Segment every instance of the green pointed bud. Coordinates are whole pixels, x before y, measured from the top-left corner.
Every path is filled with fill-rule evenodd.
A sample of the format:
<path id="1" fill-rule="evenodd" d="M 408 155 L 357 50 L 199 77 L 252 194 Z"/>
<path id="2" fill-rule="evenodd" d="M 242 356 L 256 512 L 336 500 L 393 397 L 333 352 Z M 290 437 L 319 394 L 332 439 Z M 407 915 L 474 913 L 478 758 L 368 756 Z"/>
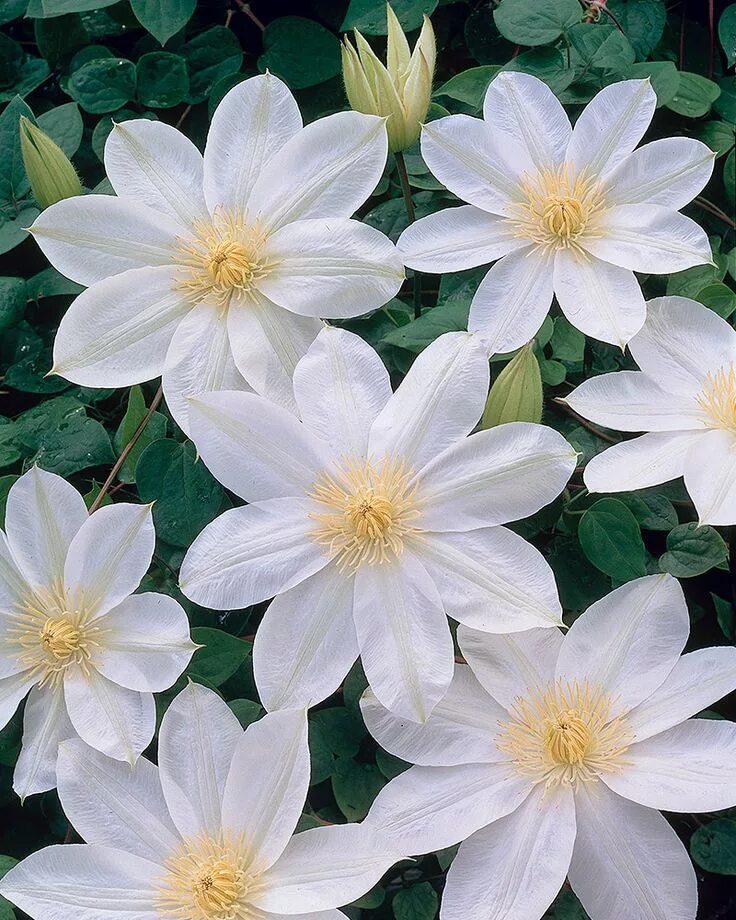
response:
<path id="1" fill-rule="evenodd" d="M 522 348 L 502 370 L 491 387 L 482 418 L 482 427 L 485 429 L 509 422 L 521 421 L 539 423 L 542 417 L 543 403 L 543 389 L 539 365 L 531 342 Z"/>
<path id="2" fill-rule="evenodd" d="M 20 116 L 19 130 L 22 156 L 27 176 L 36 199 L 41 208 L 46 208 L 61 200 L 82 194 L 82 186 L 73 165 L 61 149 L 48 135 L 25 116 Z"/>
<path id="3" fill-rule="evenodd" d="M 357 51 L 345 37 L 342 50 L 343 74 L 347 96 L 353 110 L 386 118 L 390 152 L 397 152 L 411 146 L 418 138 L 430 105 L 436 54 L 435 37 L 429 18 L 425 16 L 423 26 L 414 51 L 410 52 L 406 37 L 391 6 L 387 4 L 387 64 L 383 65 L 363 36 L 356 29 L 355 38 Z"/>

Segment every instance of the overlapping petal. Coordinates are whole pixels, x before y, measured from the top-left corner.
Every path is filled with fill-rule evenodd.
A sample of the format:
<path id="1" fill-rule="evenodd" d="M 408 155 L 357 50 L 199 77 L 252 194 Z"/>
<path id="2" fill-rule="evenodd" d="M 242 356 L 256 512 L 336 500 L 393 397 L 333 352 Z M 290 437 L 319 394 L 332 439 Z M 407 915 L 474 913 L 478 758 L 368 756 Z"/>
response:
<path id="1" fill-rule="evenodd" d="M 704 433 L 694 442 L 685 459 L 684 470 L 685 484 L 696 508 L 700 525 L 731 525 L 736 519 L 736 434 L 730 430 L 711 430 Z"/>
<path id="2" fill-rule="evenodd" d="M 703 437 L 703 432 L 654 432 L 611 446 L 590 460 L 584 470 L 584 483 L 591 492 L 608 492 L 629 491 L 648 487 L 675 479 L 683 475 L 689 450 Z"/>

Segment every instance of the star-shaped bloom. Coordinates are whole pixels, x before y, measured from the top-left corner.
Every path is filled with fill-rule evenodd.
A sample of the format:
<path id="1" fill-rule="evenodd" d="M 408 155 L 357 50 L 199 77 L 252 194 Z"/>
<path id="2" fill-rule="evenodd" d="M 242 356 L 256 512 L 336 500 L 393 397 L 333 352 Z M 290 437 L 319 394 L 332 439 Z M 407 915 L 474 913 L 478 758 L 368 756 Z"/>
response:
<path id="1" fill-rule="evenodd" d="M 359 654 L 372 688 L 386 706 L 415 721 L 425 719 L 449 687 L 453 669 L 453 645 L 446 615 L 481 629 L 505 632 L 560 624 L 561 610 L 552 572 L 539 552 L 515 533 L 498 525 L 533 514 L 560 494 L 575 465 L 575 452 L 560 434 L 543 426 L 518 422 L 468 436 L 481 416 L 490 377 L 486 350 L 477 336 L 461 332 L 442 335 L 418 357 L 394 395 L 386 369 L 375 351 L 355 334 L 325 327 L 294 371 L 294 392 L 301 419 L 258 396 L 239 392 L 208 394 L 191 402 L 192 433 L 200 455 L 215 477 L 251 505 L 230 510 L 208 525 L 192 545 L 181 568 L 181 588 L 193 601 L 214 609 L 240 608 L 275 596 L 258 630 L 254 650 L 255 681 L 267 710 L 315 704 L 335 691 Z"/>
<path id="2" fill-rule="evenodd" d="M 187 394 L 220 389 L 252 389 L 290 406 L 292 370 L 321 327 L 318 317 L 349 317 L 377 308 L 399 291 L 404 269 L 393 244 L 377 230 L 350 217 L 378 185 L 387 157 L 387 133 L 382 118 L 350 112 L 335 113 L 304 127 L 294 96 L 279 79 L 267 73 L 244 81 L 227 93 L 214 114 L 203 156 L 184 134 L 162 122 L 139 119 L 115 125 L 105 145 L 105 170 L 118 197 L 95 194 L 67 199 L 43 212 L 31 229 L 40 247 L 60 272 L 89 288 L 76 299 L 60 324 L 54 347 L 54 372 L 76 383 L 92 387 L 128 386 L 162 375 L 167 402 L 178 423 L 187 431 Z"/>
<path id="3" fill-rule="evenodd" d="M 490 85 L 485 98 L 484 119 L 455 114 L 432 122 L 423 128 L 421 147 L 424 159 L 435 176 L 467 205 L 434 213 L 416 222 L 401 235 L 398 245 L 408 267 L 427 272 L 454 272 L 498 260 L 482 281 L 470 306 L 469 329 L 483 333 L 492 352 L 507 352 L 529 341 L 540 327 L 555 295 L 568 320 L 587 335 L 622 346 L 642 327 L 646 311 L 643 296 L 633 272 L 670 273 L 712 260 L 706 233 L 693 221 L 677 212 L 702 190 L 712 173 L 715 154 L 698 140 L 681 137 L 659 139 L 635 150 L 653 116 L 657 99 L 649 81 L 632 80 L 608 85 L 584 108 L 573 129 L 561 104 L 544 82 L 524 73 L 501 72 Z"/>
<path id="4" fill-rule="evenodd" d="M 584 382 L 565 398 L 570 406 L 583 417 L 610 428 L 647 433 L 608 448 L 589 462 L 584 472 L 584 481 L 591 492 L 616 492 L 644 488 L 683 476 L 702 524 L 729 525 L 736 523 L 736 331 L 723 319 L 702 304 L 685 298 L 670 296 L 649 301 L 647 323 L 628 345 L 641 371 L 622 371 L 600 375 Z"/>
<path id="5" fill-rule="evenodd" d="M 12 485 L 7 497 L 6 533 L 0 532 L 0 728 L 7 723 L 26 694 L 22 748 L 14 773 L 14 788 L 21 797 L 55 787 L 58 742 L 76 734 L 93 747 L 112 757 L 132 763 L 151 742 L 155 727 L 154 693 L 171 687 L 185 669 L 196 647 L 190 638 L 188 619 L 182 607 L 171 597 L 156 593 L 133 594 L 151 563 L 155 538 L 150 506 L 120 503 L 101 508 L 90 516 L 81 495 L 62 478 L 34 467 Z"/>
<path id="6" fill-rule="evenodd" d="M 365 822 L 383 831 L 403 852 L 425 853 L 463 841 L 448 874 L 440 920 L 539 920 L 567 878 L 591 920 L 696 920 L 697 880 L 685 847 L 658 810 L 689 813 L 719 810 L 736 804 L 736 724 L 727 721 L 690 718 L 736 687 L 736 648 L 708 648 L 680 656 L 689 634 L 689 615 L 680 584 L 667 574 L 635 579 L 593 604 L 567 632 L 534 629 L 509 636 L 494 636 L 461 626 L 457 638 L 468 665 L 458 665 L 450 692 L 423 726 L 410 725 L 390 713 L 368 691 L 361 704 L 369 730 L 386 750 L 416 764 L 381 790 Z"/>
<path id="7" fill-rule="evenodd" d="M 292 836 L 306 799 L 310 775 L 306 712 L 292 710 L 269 714 L 243 731 L 235 715 L 215 692 L 192 683 L 177 696 L 165 714 L 160 729 L 157 766 L 142 757 L 133 769 L 95 752 L 76 739 L 62 743 L 59 756 L 59 794 L 66 816 L 88 844 L 52 846 L 34 853 L 11 870 L 0 883 L 1 894 L 37 920 L 163 920 L 346 920 L 337 907 L 365 894 L 398 857 L 375 830 L 352 824 L 321 827 Z"/>

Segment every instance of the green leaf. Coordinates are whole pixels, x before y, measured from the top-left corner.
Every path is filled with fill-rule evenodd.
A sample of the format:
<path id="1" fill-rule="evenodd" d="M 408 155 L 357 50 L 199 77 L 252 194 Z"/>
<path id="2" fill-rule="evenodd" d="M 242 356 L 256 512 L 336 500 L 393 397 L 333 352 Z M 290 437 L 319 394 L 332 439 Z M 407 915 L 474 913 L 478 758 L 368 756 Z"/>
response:
<path id="1" fill-rule="evenodd" d="M 662 37 L 666 23 L 666 10 L 664 0 L 609 0 L 607 7 L 616 17 L 629 41 L 634 48 L 638 60 L 642 61 L 647 58 L 657 45 Z"/>
<path id="2" fill-rule="evenodd" d="M 21 115 L 33 120 L 33 114 L 30 108 L 20 97 L 16 96 L 6 107 L 0 116 L 0 147 L 2 154 L 0 161 L 0 198 L 10 202 L 19 201 L 29 190 L 30 186 L 26 176 L 21 154 L 19 132 L 19 120 Z"/>
<path id="3" fill-rule="evenodd" d="M 191 632 L 193 642 L 204 647 L 196 651 L 185 673 L 195 677 L 200 677 L 212 686 L 218 687 L 234 674 L 250 655 L 252 646 L 250 642 L 238 638 L 218 629 L 206 627 L 194 627 Z"/>
<path id="4" fill-rule="evenodd" d="M 572 363 L 582 362 L 584 356 L 585 340 L 585 335 L 573 326 L 563 317 L 557 317 L 554 321 L 554 330 L 550 342 L 554 356 L 557 360 Z"/>
<path id="5" fill-rule="evenodd" d="M 356 29 L 367 35 L 387 35 L 386 3 L 382 0 L 351 0 L 340 29 L 343 32 Z M 438 0 L 392 0 L 391 5 L 404 31 L 409 31 L 419 28 L 422 24 L 424 14 L 431 15 L 438 6 Z"/>
<path id="6" fill-rule="evenodd" d="M 724 155 L 736 146 L 736 125 L 723 121 L 711 120 L 699 126 L 697 133 L 698 138 L 720 156 Z"/>
<path id="7" fill-rule="evenodd" d="M 16 214 L 9 218 L 4 218 L 0 213 L 0 254 L 4 254 L 26 240 L 28 236 L 27 229 L 35 220 L 40 213 L 38 208 L 30 206 L 25 206 L 20 208 Z M 0 186 L 3 180 L 0 176 Z"/>
<path id="8" fill-rule="evenodd" d="M 578 23 L 569 30 L 568 36 L 575 53 L 575 65 L 586 72 L 592 69 L 616 73 L 634 65 L 636 55 L 630 42 L 615 26 L 604 23 L 592 27 L 586 24 Z"/>
<path id="9" fill-rule="evenodd" d="M 138 460 L 148 445 L 166 436 L 167 424 L 167 418 L 158 412 L 154 412 L 118 472 L 118 477 L 121 482 L 128 483 L 135 483 L 135 472 Z M 118 428 L 113 443 L 118 456 L 129 442 L 148 412 L 140 386 L 135 386 L 130 389 L 127 410 Z"/>
<path id="10" fill-rule="evenodd" d="M 409 887 L 398 891 L 394 896 L 392 903 L 393 914 L 396 920 L 434 920 L 437 914 L 439 903 L 439 899 L 436 891 L 429 882 L 420 882 Z"/>
<path id="11" fill-rule="evenodd" d="M 678 578 L 693 577 L 704 573 L 728 558 L 728 548 L 723 539 L 713 527 L 707 526 L 699 527 L 694 521 L 674 527 L 668 535 L 666 544 L 667 550 L 659 559 L 660 569 Z"/>
<path id="12" fill-rule="evenodd" d="M 727 285 L 722 282 L 712 282 L 701 289 L 697 294 L 695 299 L 703 304 L 726 320 L 736 309 L 736 293 Z"/>
<path id="13" fill-rule="evenodd" d="M 170 439 L 160 439 L 150 444 L 143 452 L 136 467 L 136 482 L 141 500 L 145 502 L 155 501 L 153 515 L 158 537 L 176 546 L 188 547 L 206 524 L 213 520 L 222 505 L 224 494 L 222 488 L 211 475 L 201 461 L 197 461 L 195 446 L 190 442 L 183 444 Z"/>
<path id="14" fill-rule="evenodd" d="M 581 21 L 581 8 L 577 0 L 545 0 L 544 4 L 536 0 L 503 0 L 493 14 L 498 31 L 508 40 L 521 45 L 532 46 L 548 44 L 555 41 L 575 24 Z"/>
<path id="15" fill-rule="evenodd" d="M 46 18 L 57 17 L 69 13 L 84 12 L 99 9 L 113 5 L 119 0 L 29 0 L 26 16 L 34 18 Z"/>
<path id="16" fill-rule="evenodd" d="M 695 73 L 687 72 L 680 72 L 680 83 L 676 94 L 667 104 L 668 108 L 681 115 L 692 118 L 698 117 L 708 114 L 713 103 L 720 96 L 721 91 L 718 85 L 705 77 Z"/>
<path id="17" fill-rule="evenodd" d="M 5 88 L 10 87 L 17 83 L 20 78 L 21 67 L 24 59 L 24 54 L 23 47 L 4 33 L 0 33 L 0 87 Z"/>
<path id="18" fill-rule="evenodd" d="M 503 71 L 519 71 L 531 74 L 546 83 L 554 93 L 559 94 L 569 86 L 575 78 L 575 70 L 567 65 L 563 54 L 555 48 L 538 48 L 519 54 L 503 67 Z"/>
<path id="19" fill-rule="evenodd" d="M 22 457 L 22 450 L 18 440 L 17 430 L 14 422 L 10 419 L 0 416 L 0 469 L 13 465 Z"/>
<path id="20" fill-rule="evenodd" d="M 713 107 L 714 111 L 729 122 L 736 123 L 736 77 L 732 76 L 721 79 L 718 84 L 721 93 L 714 103 Z"/>
<path id="21" fill-rule="evenodd" d="M 731 4 L 722 12 L 718 25 L 718 32 L 719 40 L 725 54 L 729 67 L 736 65 L 736 4 Z"/>
<path id="22" fill-rule="evenodd" d="M 309 721 L 309 744 L 311 760 L 311 785 L 322 782 L 333 774 L 339 758 L 349 759 L 357 755 L 362 741 L 366 734 L 365 726 L 357 714 L 345 708 L 335 707 L 320 710 L 311 714 Z"/>
<path id="23" fill-rule="evenodd" d="M 630 79 L 644 79 L 648 77 L 657 97 L 657 107 L 667 105 L 676 95 L 680 85 L 680 73 L 671 61 L 657 61 L 636 63 L 620 76 Z"/>
<path id="24" fill-rule="evenodd" d="M 12 277 L 0 277 L 0 331 L 14 325 L 22 319 L 25 309 L 27 297 L 26 281 L 22 278 Z"/>
<path id="25" fill-rule="evenodd" d="M 263 708 L 258 702 L 248 699 L 236 699 L 228 702 L 228 705 L 238 719 L 241 725 L 244 729 L 257 720 L 262 716 L 264 712 Z"/>
<path id="26" fill-rule="evenodd" d="M 5 0 L 0 6 L 0 25 L 4 25 L 9 22 L 21 16 L 26 10 L 28 0 Z"/>
<path id="27" fill-rule="evenodd" d="M 45 432 L 41 435 L 38 450 L 30 460 L 50 472 L 66 477 L 81 470 L 100 465 L 115 462 L 109 435 L 100 422 L 80 414 L 74 414 L 62 421 L 55 430 Z"/>
<path id="28" fill-rule="evenodd" d="M 103 113 L 112 112 L 134 98 L 136 89 L 136 70 L 131 61 L 121 58 L 99 58 L 86 63 L 73 72 L 68 82 L 68 92 L 88 113 Z"/>
<path id="29" fill-rule="evenodd" d="M 66 155 L 71 158 L 77 152 L 82 140 L 84 128 L 82 117 L 78 105 L 74 102 L 69 102 L 52 109 L 44 113 L 37 118 L 37 123 L 59 146 Z"/>
<path id="30" fill-rule="evenodd" d="M 295 16 L 284 16 L 271 21 L 263 32 L 264 53 L 259 57 L 258 66 L 263 71 L 270 70 L 285 81 L 292 89 L 301 89 L 319 84 L 341 73 L 341 60 L 340 43 L 336 36 L 315 21 Z"/>
<path id="31" fill-rule="evenodd" d="M 175 106 L 181 103 L 189 93 L 189 76 L 186 61 L 179 55 L 161 51 L 144 54 L 136 64 L 138 98 L 143 105 L 153 108 L 166 108 Z"/>
<path id="32" fill-rule="evenodd" d="M 711 593 L 711 598 L 713 602 L 716 613 L 716 617 L 720 628 L 726 638 L 732 642 L 736 636 L 736 612 L 732 603 L 722 598 L 715 594 Z"/>
<path id="33" fill-rule="evenodd" d="M 130 0 L 132 9 L 136 17 L 143 27 L 163 46 L 170 38 L 184 27 L 193 14 L 196 7 L 196 0 Z"/>
<path id="34" fill-rule="evenodd" d="M 435 91 L 434 96 L 446 96 L 464 103 L 476 109 L 480 109 L 488 87 L 501 68 L 496 65 L 486 65 L 469 69 L 458 74 L 442 85 Z"/>
<path id="35" fill-rule="evenodd" d="M 645 549 L 638 522 L 631 511 L 621 501 L 611 498 L 604 498 L 595 502 L 581 517 L 578 532 L 578 539 L 585 555 L 601 571 L 619 581 L 628 581 L 646 574 Z"/>
<path id="36" fill-rule="evenodd" d="M 656 531 L 665 530 L 669 531 L 679 523 L 677 512 L 668 498 L 662 494 L 641 492 L 620 495 L 619 499 L 631 510 L 641 528 Z"/>
<path id="37" fill-rule="evenodd" d="M 360 821 L 365 817 L 378 793 L 385 784 L 386 780 L 376 765 L 359 763 L 353 760 L 339 759 L 336 763 L 331 779 L 332 788 L 335 799 L 341 811 L 349 821 Z"/>
<path id="38" fill-rule="evenodd" d="M 192 104 L 203 101 L 207 96 L 216 82 L 225 76 L 239 71 L 243 58 L 243 52 L 238 40 L 231 30 L 223 26 L 214 26 L 194 38 L 180 48 L 179 52 L 186 60 L 190 81 L 190 89 L 187 101 Z"/>
<path id="39" fill-rule="evenodd" d="M 698 828 L 693 834 L 690 840 L 690 852 L 693 859 L 697 864 L 707 871 L 722 875 L 736 875 L 736 821 L 725 818 L 718 818 L 705 826 Z"/>
<path id="40" fill-rule="evenodd" d="M 34 35 L 40 52 L 52 67 L 56 67 L 66 58 L 70 57 L 77 49 L 88 43 L 89 39 L 87 31 L 79 14 L 74 13 L 50 19 L 36 19 L 34 26 Z"/>

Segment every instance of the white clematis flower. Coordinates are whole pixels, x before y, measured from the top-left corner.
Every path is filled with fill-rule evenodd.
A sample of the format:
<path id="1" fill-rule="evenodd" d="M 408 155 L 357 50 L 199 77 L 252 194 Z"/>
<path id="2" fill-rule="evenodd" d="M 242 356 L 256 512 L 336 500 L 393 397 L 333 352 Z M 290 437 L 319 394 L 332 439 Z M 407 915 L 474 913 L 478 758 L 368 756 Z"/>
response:
<path id="1" fill-rule="evenodd" d="M 324 328 L 294 372 L 294 392 L 302 420 L 256 395 L 222 392 L 191 401 L 192 434 L 203 461 L 222 483 L 251 504 L 228 511 L 205 528 L 190 548 L 181 569 L 181 588 L 193 601 L 215 609 L 240 608 L 275 596 L 258 630 L 254 650 L 255 679 L 263 702 L 268 710 L 316 704 L 336 690 L 359 654 L 371 685 L 384 704 L 412 720 L 424 720 L 447 691 L 453 671 L 453 644 L 445 615 L 482 629 L 503 632 L 560 624 L 561 610 L 552 572 L 539 552 L 516 534 L 498 525 L 531 515 L 558 496 L 575 466 L 575 452 L 561 435 L 546 427 L 518 422 L 467 436 L 480 418 L 488 388 L 490 365 L 479 337 L 460 332 L 442 335 L 418 357 L 396 393 L 392 395 L 388 373 L 376 352 L 358 336 L 335 328 Z"/>
<path id="2" fill-rule="evenodd" d="M 683 476 L 702 524 L 729 525 L 736 523 L 736 331 L 723 319 L 703 305 L 686 298 L 670 296 L 649 301 L 646 324 L 628 345 L 641 370 L 603 374 L 586 381 L 568 395 L 566 402 L 583 417 L 610 428 L 648 433 L 608 448 L 589 462 L 583 475 L 590 492 L 616 492 L 644 488 Z"/>
<path id="3" fill-rule="evenodd" d="M 653 116 L 657 99 L 649 81 L 632 80 L 608 85 L 593 98 L 572 128 L 561 103 L 543 82 L 525 73 L 502 72 L 492 81 L 485 98 L 484 119 L 455 114 L 432 122 L 423 128 L 421 147 L 424 160 L 437 178 L 468 205 L 437 212 L 418 221 L 402 233 L 398 245 L 408 267 L 427 272 L 453 272 L 496 261 L 478 288 L 470 308 L 469 329 L 483 334 L 492 353 L 514 350 L 529 341 L 540 327 L 555 295 L 568 320 L 586 334 L 623 347 L 643 324 L 646 310 L 642 294 L 633 272 L 670 273 L 712 260 L 707 234 L 693 221 L 677 212 L 702 190 L 712 173 L 715 154 L 699 140 L 680 137 L 657 140 L 635 150 Z"/>
<path id="4" fill-rule="evenodd" d="M 217 693 L 192 683 L 178 695 L 164 715 L 159 736 L 158 767 L 142 757 L 133 769 L 96 753 L 77 740 L 62 743 L 59 756 L 59 792 L 64 812 L 88 845 L 52 846 L 34 853 L 11 870 L 0 882 L 1 894 L 37 920 L 217 920 L 345 920 L 345 914 L 334 908 L 364 895 L 397 858 L 375 830 L 352 824 L 317 828 L 292 836 L 308 792 L 310 765 L 305 711 L 286 711 L 267 715 L 244 732 L 235 716 Z"/>
<path id="5" fill-rule="evenodd" d="M 493 636 L 460 626 L 457 638 L 468 665 L 458 665 L 450 692 L 423 726 L 411 726 L 386 710 L 368 690 L 361 704 L 368 728 L 386 750 L 416 764 L 381 790 L 365 822 L 386 834 L 403 852 L 424 853 L 464 841 L 449 871 L 440 920 L 540 920 L 567 877 L 591 920 L 696 920 L 697 879 L 686 850 L 659 810 L 690 813 L 717 810 L 736 805 L 736 723 L 691 717 L 736 687 L 736 648 L 709 648 L 680 656 L 689 634 L 689 615 L 679 582 L 666 574 L 633 580 L 592 605 L 564 635 L 558 630 L 532 630 L 508 636 Z"/>
<path id="6" fill-rule="evenodd" d="M 34 467 L 13 484 L 7 498 L 6 533 L 0 532 L 0 728 L 5 726 L 27 693 L 21 752 L 14 773 L 14 789 L 22 797 L 56 787 L 56 754 L 59 741 L 77 734 L 93 747 L 111 757 L 133 763 L 150 742 L 156 725 L 153 693 L 169 688 L 186 668 L 196 647 L 190 638 L 188 619 L 182 607 L 171 597 L 155 593 L 133 594 L 152 561 L 155 538 L 150 506 L 120 503 L 102 508 L 90 516 L 81 495 L 61 477 Z"/>
<path id="7" fill-rule="evenodd" d="M 115 125 L 105 147 L 105 168 L 117 196 L 89 195 L 67 200 L 44 211 L 30 229 L 45 254 L 60 272 L 89 288 L 77 298 L 61 322 L 55 342 L 53 371 L 76 383 L 92 387 L 128 386 L 162 375 L 168 406 L 187 432 L 187 394 L 222 389 L 253 389 L 290 407 L 292 370 L 322 326 L 317 317 L 352 317 L 384 304 L 398 291 L 405 274 L 394 245 L 379 231 L 349 218 L 376 188 L 387 159 L 387 136 L 383 119 L 353 112 L 336 113 L 304 127 L 297 105 L 287 86 L 270 73 L 245 80 L 226 95 L 213 116 L 204 156 L 183 134 L 165 123 L 140 119 Z"/>

